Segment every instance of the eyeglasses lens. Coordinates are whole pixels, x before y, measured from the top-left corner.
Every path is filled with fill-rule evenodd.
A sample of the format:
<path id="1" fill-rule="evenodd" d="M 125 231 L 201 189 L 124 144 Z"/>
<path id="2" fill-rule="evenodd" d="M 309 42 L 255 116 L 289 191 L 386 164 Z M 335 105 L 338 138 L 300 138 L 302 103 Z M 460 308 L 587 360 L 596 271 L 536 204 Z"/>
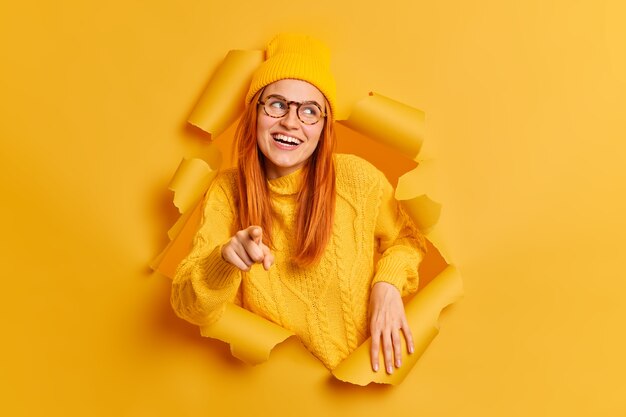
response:
<path id="1" fill-rule="evenodd" d="M 321 119 L 322 113 L 318 106 L 309 102 L 306 102 L 298 104 L 297 111 L 298 118 L 305 124 L 312 124 L 316 123 Z M 269 97 L 264 104 L 264 109 L 268 115 L 278 118 L 283 117 L 289 112 L 290 104 L 284 99 L 276 97 Z"/>

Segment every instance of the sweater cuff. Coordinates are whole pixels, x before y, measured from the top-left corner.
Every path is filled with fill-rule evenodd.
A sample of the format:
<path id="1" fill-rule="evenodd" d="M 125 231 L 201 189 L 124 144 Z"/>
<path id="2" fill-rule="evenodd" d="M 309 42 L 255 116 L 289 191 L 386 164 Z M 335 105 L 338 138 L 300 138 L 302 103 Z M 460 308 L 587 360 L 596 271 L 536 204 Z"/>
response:
<path id="1" fill-rule="evenodd" d="M 394 257 L 387 257 L 380 260 L 377 266 L 377 270 L 372 282 L 372 286 L 378 282 L 386 282 L 392 284 L 399 290 L 401 295 L 403 295 L 403 289 L 407 281 L 407 272 L 405 266 L 402 262 L 398 262 Z"/>
<path id="2" fill-rule="evenodd" d="M 223 245 L 219 245 L 202 261 L 201 266 L 206 280 L 209 287 L 213 289 L 220 289 L 232 285 L 237 275 L 238 268 L 223 259 L 221 254 L 221 250 Z"/>

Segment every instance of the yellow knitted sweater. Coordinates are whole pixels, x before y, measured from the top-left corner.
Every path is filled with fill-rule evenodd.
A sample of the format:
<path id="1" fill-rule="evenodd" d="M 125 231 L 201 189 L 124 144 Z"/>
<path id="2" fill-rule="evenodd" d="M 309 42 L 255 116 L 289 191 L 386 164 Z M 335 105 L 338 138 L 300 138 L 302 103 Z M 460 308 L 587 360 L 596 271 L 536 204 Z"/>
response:
<path id="1" fill-rule="evenodd" d="M 367 318 L 370 290 L 374 283 L 384 281 L 395 285 L 404 296 L 416 291 L 418 283 L 418 266 L 424 252 L 424 239 L 393 196 L 393 189 L 384 175 L 368 162 L 354 155 L 336 154 L 334 158 L 336 170 L 336 208 L 332 236 L 319 263 L 311 267 L 301 268 L 294 264 L 294 241 L 295 197 L 301 183 L 301 170 L 268 182 L 276 217 L 273 221 L 274 263 L 268 272 L 259 264 L 254 264 L 249 272 L 243 272 L 221 258 L 221 247 L 238 229 L 236 222 L 236 170 L 221 171 L 212 184 L 206 198 L 202 225 L 196 235 L 191 253 L 180 264 L 173 282 L 171 301 L 177 315 L 195 324 L 206 325 L 218 320 L 226 303 L 233 302 L 297 334 L 305 346 L 331 370 L 368 337 L 369 329 Z M 375 254 L 378 250 L 381 256 L 375 265 Z"/>

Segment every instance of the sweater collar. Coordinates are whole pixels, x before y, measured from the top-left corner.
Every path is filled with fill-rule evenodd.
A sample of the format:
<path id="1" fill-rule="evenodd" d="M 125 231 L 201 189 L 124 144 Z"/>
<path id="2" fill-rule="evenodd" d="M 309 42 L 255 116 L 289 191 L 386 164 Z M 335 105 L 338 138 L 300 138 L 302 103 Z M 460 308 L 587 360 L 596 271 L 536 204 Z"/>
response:
<path id="1" fill-rule="evenodd" d="M 295 194 L 299 192 L 302 181 L 303 173 L 303 168 L 299 168 L 299 169 L 287 175 L 274 179 L 268 180 L 269 190 L 273 193 L 284 195 L 291 195 Z"/>

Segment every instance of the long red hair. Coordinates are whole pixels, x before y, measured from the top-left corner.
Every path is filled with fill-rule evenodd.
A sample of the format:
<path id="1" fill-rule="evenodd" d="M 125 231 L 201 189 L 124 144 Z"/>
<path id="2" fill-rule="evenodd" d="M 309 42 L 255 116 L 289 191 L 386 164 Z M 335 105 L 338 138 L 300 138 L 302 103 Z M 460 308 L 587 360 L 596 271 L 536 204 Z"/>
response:
<path id="1" fill-rule="evenodd" d="M 297 195 L 297 204 L 295 224 L 296 254 L 295 262 L 301 266 L 311 265 L 320 259 L 331 236 L 335 206 L 335 174 L 333 155 L 336 140 L 334 135 L 332 115 L 329 111 L 317 147 L 303 168 L 303 177 L 302 186 Z M 239 218 L 241 229 L 254 225 L 262 226 L 264 243 L 273 249 L 272 238 L 272 208 L 265 170 L 265 157 L 257 147 L 257 120 L 258 100 L 263 90 L 262 88 L 254 97 L 243 113 L 236 131 L 235 153 L 238 157 L 238 197 Z M 331 108 L 326 101 L 326 109 Z"/>

